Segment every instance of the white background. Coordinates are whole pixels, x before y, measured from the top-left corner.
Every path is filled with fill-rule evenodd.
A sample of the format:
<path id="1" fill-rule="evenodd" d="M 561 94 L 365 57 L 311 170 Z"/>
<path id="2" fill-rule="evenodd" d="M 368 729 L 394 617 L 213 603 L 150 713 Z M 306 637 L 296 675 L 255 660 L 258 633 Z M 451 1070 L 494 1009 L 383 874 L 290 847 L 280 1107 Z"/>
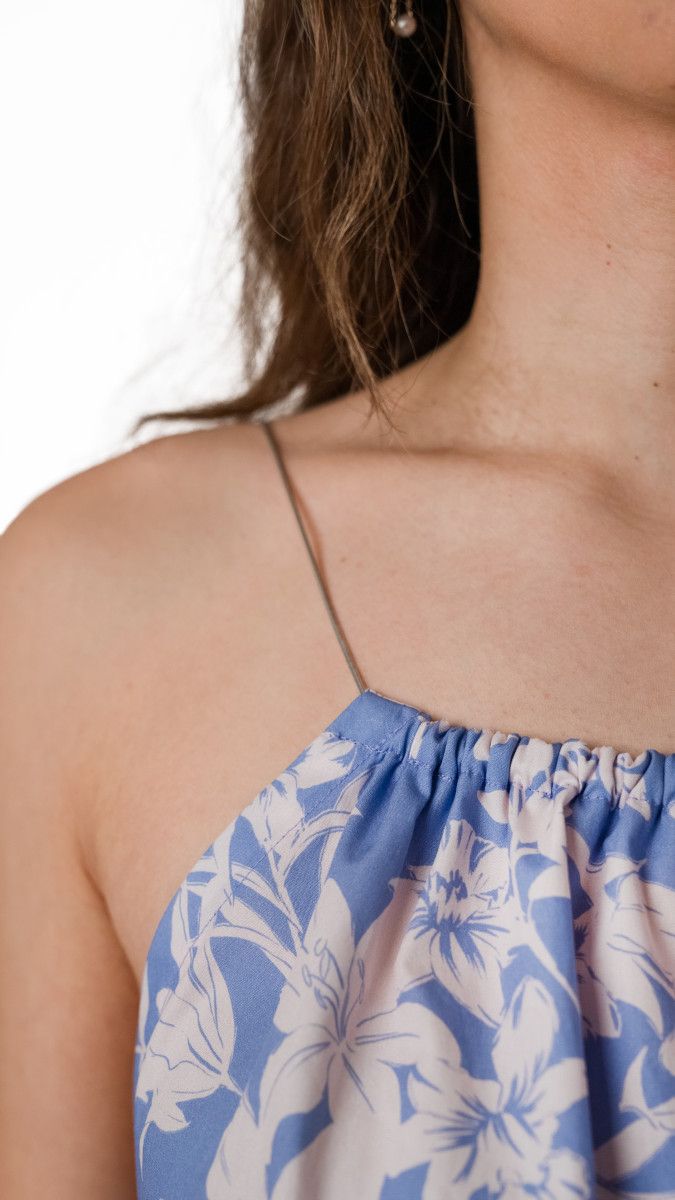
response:
<path id="1" fill-rule="evenodd" d="M 70 474 L 130 447 L 128 432 L 137 414 L 161 407 L 178 407 L 232 393 L 241 383 L 242 364 L 234 317 L 239 281 L 235 202 L 241 138 L 237 98 L 236 56 L 241 22 L 241 0 L 118 0 L 112 5 L 86 0 L 2 0 L 0 24 L 0 531 L 36 495 Z M 152 425 L 144 437 L 158 434 Z"/>

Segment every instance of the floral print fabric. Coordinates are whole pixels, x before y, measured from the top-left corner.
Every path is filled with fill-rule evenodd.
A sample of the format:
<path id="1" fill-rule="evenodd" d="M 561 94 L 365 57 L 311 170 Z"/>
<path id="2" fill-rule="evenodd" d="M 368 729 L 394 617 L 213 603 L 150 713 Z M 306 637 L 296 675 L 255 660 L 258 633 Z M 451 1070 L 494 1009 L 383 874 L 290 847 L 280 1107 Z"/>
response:
<path id="1" fill-rule="evenodd" d="M 367 688 L 223 832 L 189 873 L 158 925 L 147 958 L 140 1005 L 134 1087 L 138 1193 L 143 1200 L 484 1200 L 672 1199 L 675 1195 L 675 757 L 649 749 L 636 757 L 571 739 L 563 743 L 454 726 Z"/>

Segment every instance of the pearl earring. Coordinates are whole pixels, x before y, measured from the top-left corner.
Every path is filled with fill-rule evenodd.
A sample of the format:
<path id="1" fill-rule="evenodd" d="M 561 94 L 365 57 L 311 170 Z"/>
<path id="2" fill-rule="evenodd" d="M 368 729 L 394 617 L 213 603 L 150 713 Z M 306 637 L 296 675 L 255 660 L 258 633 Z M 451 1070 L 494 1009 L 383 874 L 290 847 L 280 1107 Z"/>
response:
<path id="1" fill-rule="evenodd" d="M 398 14 L 398 0 L 391 0 L 389 25 L 392 30 L 398 37 L 407 38 L 413 36 L 417 29 L 417 21 L 413 13 L 412 0 L 405 0 L 405 11 Z"/>

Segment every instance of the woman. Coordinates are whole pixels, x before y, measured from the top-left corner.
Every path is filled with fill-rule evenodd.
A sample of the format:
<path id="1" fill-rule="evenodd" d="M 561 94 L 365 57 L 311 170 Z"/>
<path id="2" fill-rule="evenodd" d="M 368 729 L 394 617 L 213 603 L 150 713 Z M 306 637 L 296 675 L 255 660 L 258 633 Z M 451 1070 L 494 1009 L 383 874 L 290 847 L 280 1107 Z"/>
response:
<path id="1" fill-rule="evenodd" d="M 243 210 L 247 252 L 243 307 L 251 354 L 251 388 L 230 402 L 195 410 L 202 427 L 148 441 L 49 490 L 26 508 L 2 539 L 3 957 L 5 964 L 3 1197 L 281 1200 L 647 1197 L 675 1196 L 675 676 L 673 658 L 675 528 L 673 318 L 675 108 L 672 9 L 660 3 L 467 0 L 409 6 L 315 0 L 250 0 L 241 55 L 250 147 Z"/>

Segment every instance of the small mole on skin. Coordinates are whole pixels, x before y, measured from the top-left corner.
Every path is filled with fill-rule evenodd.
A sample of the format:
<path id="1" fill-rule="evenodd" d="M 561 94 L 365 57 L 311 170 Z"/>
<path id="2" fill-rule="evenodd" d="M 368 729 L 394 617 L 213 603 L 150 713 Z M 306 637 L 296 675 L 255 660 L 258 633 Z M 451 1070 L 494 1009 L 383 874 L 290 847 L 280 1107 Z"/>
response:
<path id="1" fill-rule="evenodd" d="M 612 248 L 610 243 L 607 243 L 606 246 L 607 249 L 611 249 Z"/>
<path id="2" fill-rule="evenodd" d="M 610 260 L 606 260 L 606 265 L 611 265 L 611 261 Z"/>
<path id="3" fill-rule="evenodd" d="M 659 382 L 657 381 L 653 381 L 653 387 L 657 387 L 659 386 Z"/>
<path id="4" fill-rule="evenodd" d="M 634 458 L 637 461 L 639 461 L 639 455 L 635 453 Z"/>

